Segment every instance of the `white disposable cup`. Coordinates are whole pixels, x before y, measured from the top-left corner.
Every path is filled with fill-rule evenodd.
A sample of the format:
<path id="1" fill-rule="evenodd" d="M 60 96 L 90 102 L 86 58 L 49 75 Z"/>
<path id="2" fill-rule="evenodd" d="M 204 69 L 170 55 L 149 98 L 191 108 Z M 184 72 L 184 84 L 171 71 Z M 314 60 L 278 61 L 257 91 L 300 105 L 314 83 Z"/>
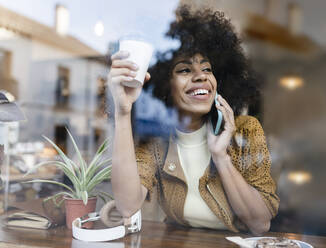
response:
<path id="1" fill-rule="evenodd" d="M 134 40 L 129 39 L 131 40 L 125 39 L 127 40 L 121 40 L 119 43 L 120 48 L 118 49 L 121 51 L 126 51 L 129 53 L 129 57 L 126 58 L 126 60 L 131 61 L 136 64 L 137 64 L 138 68 L 139 69 L 135 72 L 138 74 L 134 77 L 134 80 L 130 81 L 122 82 L 123 85 L 134 88 L 142 86 L 147 72 L 152 55 L 153 51 L 153 46 L 150 44 L 144 41 Z"/>

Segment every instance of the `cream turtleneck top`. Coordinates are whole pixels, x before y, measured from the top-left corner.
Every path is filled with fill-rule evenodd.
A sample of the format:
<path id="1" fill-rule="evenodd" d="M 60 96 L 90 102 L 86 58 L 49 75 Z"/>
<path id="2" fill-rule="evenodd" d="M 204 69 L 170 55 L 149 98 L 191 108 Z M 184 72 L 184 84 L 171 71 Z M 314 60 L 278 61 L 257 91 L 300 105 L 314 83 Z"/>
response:
<path id="1" fill-rule="evenodd" d="M 185 133 L 176 129 L 177 141 L 178 154 L 183 171 L 187 182 L 188 190 L 184 207 L 184 218 L 192 227 L 205 227 L 217 229 L 227 229 L 222 221 L 217 218 L 201 197 L 198 187 L 200 178 L 209 164 L 210 163 L 211 155 L 209 151 L 207 143 L 206 124 L 199 129 L 190 133 Z"/>

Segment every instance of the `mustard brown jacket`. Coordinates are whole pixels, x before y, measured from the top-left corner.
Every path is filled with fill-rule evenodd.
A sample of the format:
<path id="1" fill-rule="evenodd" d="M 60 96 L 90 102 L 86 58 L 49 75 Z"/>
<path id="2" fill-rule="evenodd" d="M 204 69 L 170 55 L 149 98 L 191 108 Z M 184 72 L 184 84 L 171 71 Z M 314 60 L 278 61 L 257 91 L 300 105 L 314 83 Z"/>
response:
<path id="1" fill-rule="evenodd" d="M 177 146 L 173 134 L 169 141 L 157 138 L 136 147 L 136 154 L 138 170 L 142 184 L 147 188 L 149 193 L 147 197 L 149 198 L 155 187 L 158 192 L 158 201 L 168 218 L 173 220 L 182 225 L 188 225 L 183 213 L 185 201 L 187 193 L 187 183 L 178 157 Z M 279 199 L 275 192 L 276 188 L 275 184 L 270 174 L 271 158 L 266 143 L 264 132 L 259 122 L 256 118 L 249 116 L 238 116 L 235 121 L 236 125 L 236 131 L 231 141 L 227 151 L 231 158 L 233 166 L 239 171 L 249 185 L 257 189 L 273 217 L 277 214 L 279 203 Z M 205 171 L 203 176 L 199 179 L 199 191 L 202 198 L 213 212 L 225 225 L 230 231 L 248 230 L 232 211 L 215 165 L 211 162 Z"/>

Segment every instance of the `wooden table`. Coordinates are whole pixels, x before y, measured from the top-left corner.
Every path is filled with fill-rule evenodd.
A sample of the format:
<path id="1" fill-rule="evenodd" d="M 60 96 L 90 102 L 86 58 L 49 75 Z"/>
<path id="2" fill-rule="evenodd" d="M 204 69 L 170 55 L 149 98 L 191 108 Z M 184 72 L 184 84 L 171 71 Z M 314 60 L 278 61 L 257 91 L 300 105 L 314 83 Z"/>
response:
<path id="1" fill-rule="evenodd" d="M 72 239 L 71 231 L 63 227 L 59 227 L 48 230 L 24 229 L 9 229 L 2 226 L 0 230 L 0 247 L 13 248 L 41 247 L 74 248 L 136 248 L 140 247 L 145 248 L 157 248 L 161 247 L 168 248 L 208 248 L 212 247 L 227 248 L 232 247 L 237 248 L 238 246 L 231 243 L 224 238 L 227 236 L 233 236 L 237 234 L 225 231 L 217 231 L 204 229 L 186 228 L 175 225 L 170 225 L 157 222 L 143 221 L 142 231 L 135 234 L 128 235 L 124 238 L 115 241 L 96 243 L 88 243 Z M 264 236 L 281 236 L 304 241 L 311 244 L 316 248 L 321 247 L 326 247 L 326 237 L 313 236 L 287 233 L 269 233 Z M 240 234 L 243 237 L 249 237 L 248 235 Z"/>

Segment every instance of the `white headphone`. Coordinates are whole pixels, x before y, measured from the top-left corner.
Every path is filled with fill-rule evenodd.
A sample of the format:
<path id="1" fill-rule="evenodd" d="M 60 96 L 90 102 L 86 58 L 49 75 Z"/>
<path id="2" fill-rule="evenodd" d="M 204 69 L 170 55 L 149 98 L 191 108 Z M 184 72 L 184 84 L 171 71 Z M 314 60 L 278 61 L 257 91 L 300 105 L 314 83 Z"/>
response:
<path id="1" fill-rule="evenodd" d="M 100 212 L 101 213 L 94 212 L 90 213 L 83 217 L 75 219 L 72 223 L 72 231 L 73 237 L 79 240 L 91 242 L 109 241 L 121 238 L 128 234 L 137 232 L 141 230 L 141 210 L 138 210 L 135 214 L 128 218 L 123 218 L 118 221 L 114 221 L 110 220 L 109 215 L 116 206 L 115 201 L 111 201 L 104 205 Z M 85 223 L 91 221 L 96 221 L 100 220 L 107 226 L 111 228 L 103 229 L 83 229 L 82 226 Z"/>

